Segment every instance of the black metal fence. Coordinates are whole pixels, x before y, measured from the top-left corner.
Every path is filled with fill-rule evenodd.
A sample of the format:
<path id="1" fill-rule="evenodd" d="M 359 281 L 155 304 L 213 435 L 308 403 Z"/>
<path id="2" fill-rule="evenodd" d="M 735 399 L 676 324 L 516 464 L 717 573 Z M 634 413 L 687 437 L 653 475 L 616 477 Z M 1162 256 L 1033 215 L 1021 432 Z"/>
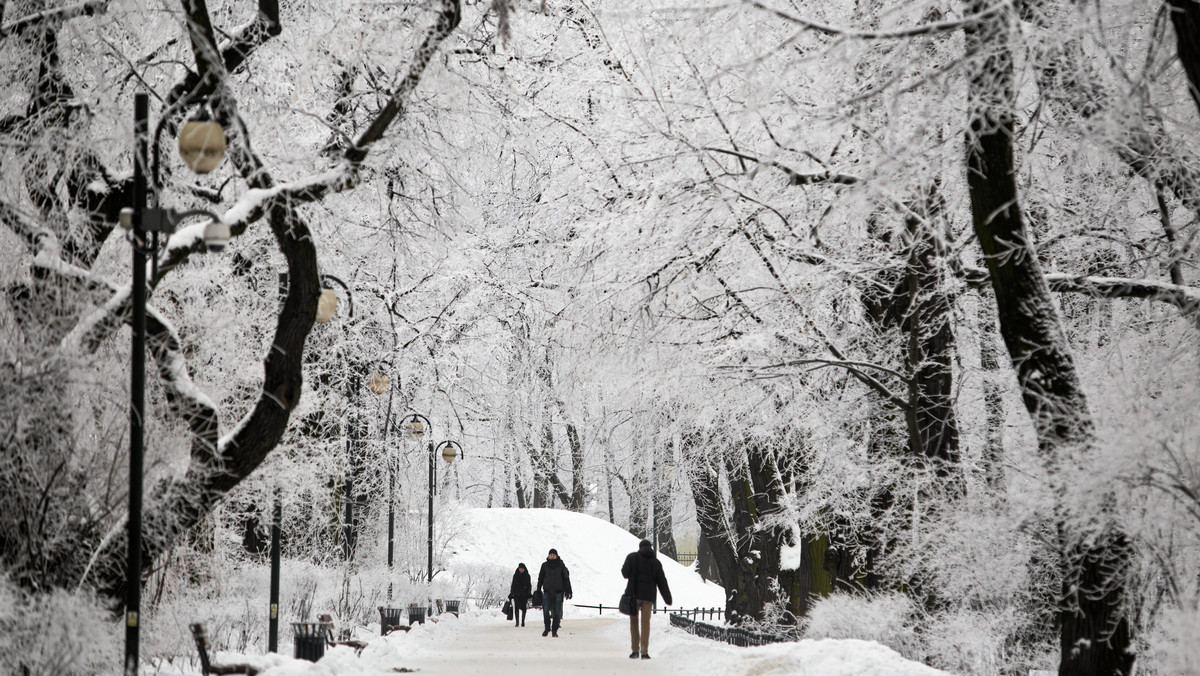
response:
<path id="1" fill-rule="evenodd" d="M 680 612 L 672 612 L 669 617 L 671 625 L 680 628 L 689 633 L 705 638 L 723 641 L 732 645 L 744 647 L 764 645 L 791 641 L 796 639 L 787 636 L 750 631 L 739 627 L 729 626 L 718 626 L 699 622 L 686 616 Z"/>
<path id="2" fill-rule="evenodd" d="M 673 615 L 677 614 L 693 620 L 707 619 L 712 620 L 724 620 L 725 609 L 712 607 L 712 608 L 677 609 L 668 611 Z"/>

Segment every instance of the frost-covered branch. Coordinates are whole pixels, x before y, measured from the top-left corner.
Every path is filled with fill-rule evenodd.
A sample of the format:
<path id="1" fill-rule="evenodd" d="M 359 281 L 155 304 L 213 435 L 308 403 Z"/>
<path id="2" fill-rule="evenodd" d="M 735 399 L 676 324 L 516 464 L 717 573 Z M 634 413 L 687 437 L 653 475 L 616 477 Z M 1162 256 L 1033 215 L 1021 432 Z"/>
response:
<path id="1" fill-rule="evenodd" d="M 217 422 L 216 407 L 212 400 L 195 385 L 187 366 L 178 332 L 155 307 L 147 306 L 146 313 L 147 346 L 158 368 L 168 404 L 172 410 L 183 418 L 193 434 L 193 453 L 210 455 L 216 450 L 217 436 Z M 73 281 L 92 291 L 105 291 L 110 295 L 105 305 L 82 320 L 61 340 L 62 348 L 68 353 L 77 352 L 93 324 L 114 317 L 113 307 L 127 304 L 131 291 L 129 286 L 119 287 L 87 270 L 71 264 L 62 259 L 56 238 L 49 231 L 42 231 L 37 238 L 38 250 L 32 261 L 32 267 L 49 275 Z M 121 320 L 128 322 L 131 318 L 126 312 Z"/>
<path id="2" fill-rule="evenodd" d="M 709 146 L 705 146 L 704 150 L 730 155 L 742 159 L 752 161 L 760 165 L 778 169 L 788 177 L 788 185 L 807 185 L 827 183 L 846 185 L 853 185 L 862 182 L 859 177 L 843 174 L 837 174 L 829 172 L 803 173 L 779 163 L 740 151 Z"/>
<path id="3" fill-rule="evenodd" d="M 1200 288 L 1174 284 L 1170 282 L 1147 279 L 1077 275 L 1066 273 L 1045 273 L 1045 278 L 1051 291 L 1059 293 L 1075 293 L 1109 299 L 1147 299 L 1162 302 L 1176 307 L 1185 315 L 1190 317 L 1200 312 Z M 987 270 L 964 265 L 959 268 L 959 275 L 971 286 L 977 288 L 986 288 L 990 281 Z"/>
<path id="4" fill-rule="evenodd" d="M 109 0 L 88 0 L 71 5 L 44 10 L 18 19 L 9 24 L 0 26 L 0 38 L 12 35 L 19 35 L 31 28 L 50 22 L 60 22 L 83 16 L 92 16 L 107 9 Z M 0 19 L 2 19 L 2 11 L 5 3 L 0 2 Z"/>
<path id="5" fill-rule="evenodd" d="M 985 10 L 968 15 L 960 19 L 935 22 L 917 26 L 892 30 L 859 30 L 835 26 L 812 20 L 771 7 L 757 0 L 742 0 L 745 4 L 797 25 L 804 29 L 811 30 L 830 36 L 870 40 L 880 40 L 901 39 L 957 32 L 977 25 L 982 21 L 996 15 L 1009 7 L 1011 3 L 999 3 Z"/>

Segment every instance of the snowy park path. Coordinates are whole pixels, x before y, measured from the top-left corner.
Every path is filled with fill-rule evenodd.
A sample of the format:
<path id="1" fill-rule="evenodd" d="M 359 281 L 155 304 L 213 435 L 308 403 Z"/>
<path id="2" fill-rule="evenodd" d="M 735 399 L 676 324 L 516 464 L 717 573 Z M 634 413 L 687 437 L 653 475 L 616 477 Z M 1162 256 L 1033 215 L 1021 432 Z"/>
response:
<path id="1" fill-rule="evenodd" d="M 666 662 L 628 659 L 628 619 L 620 616 L 565 619 L 557 638 L 540 636 L 543 629 L 540 614 L 535 622 L 531 612 L 527 627 L 517 628 L 506 622 L 482 624 L 464 624 L 459 631 L 437 635 L 435 644 L 425 646 L 416 655 L 400 659 L 401 666 L 416 670 L 417 674 L 434 676 L 513 675 L 534 673 L 600 675 L 631 673 L 654 675 L 671 673 Z M 651 655 L 654 648 L 652 629 Z"/>

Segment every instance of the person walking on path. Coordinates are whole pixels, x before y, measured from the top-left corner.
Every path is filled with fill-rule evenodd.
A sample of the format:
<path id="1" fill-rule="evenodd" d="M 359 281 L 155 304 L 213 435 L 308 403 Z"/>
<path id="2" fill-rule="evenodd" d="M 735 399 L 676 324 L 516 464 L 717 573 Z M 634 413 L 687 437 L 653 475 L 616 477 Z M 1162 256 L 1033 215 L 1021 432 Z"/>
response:
<path id="1" fill-rule="evenodd" d="M 545 627 L 542 636 L 550 634 L 554 637 L 558 637 L 558 630 L 561 625 L 564 598 L 570 600 L 573 596 L 569 573 L 562 559 L 558 557 L 557 549 L 551 548 L 546 559 L 541 566 L 537 582 L 537 589 L 543 592 L 543 615 Z"/>
<path id="2" fill-rule="evenodd" d="M 657 594 L 661 592 L 665 605 L 672 605 L 673 601 L 661 562 L 657 559 L 652 544 L 649 540 L 644 539 L 640 542 L 638 551 L 630 553 L 626 558 L 621 569 L 622 575 L 628 580 L 625 593 L 631 594 L 635 601 L 634 613 L 630 617 L 631 651 L 629 658 L 651 659 L 648 652 L 650 621 Z"/>
<path id="3" fill-rule="evenodd" d="M 518 567 L 513 576 L 508 597 L 513 602 L 513 614 L 517 628 L 525 626 L 525 617 L 527 613 L 527 603 L 532 594 L 532 588 L 531 577 L 524 563 L 519 563 Z"/>

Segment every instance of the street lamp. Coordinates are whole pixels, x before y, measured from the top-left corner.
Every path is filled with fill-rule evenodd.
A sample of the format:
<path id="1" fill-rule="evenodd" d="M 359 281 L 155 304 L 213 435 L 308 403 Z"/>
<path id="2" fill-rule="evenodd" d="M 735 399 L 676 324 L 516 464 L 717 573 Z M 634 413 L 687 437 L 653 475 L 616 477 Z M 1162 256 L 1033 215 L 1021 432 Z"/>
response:
<path id="1" fill-rule="evenodd" d="M 346 442 L 347 469 L 343 487 L 343 498 L 345 505 L 345 514 L 343 528 L 343 553 L 345 561 L 351 561 L 353 554 L 354 530 L 353 525 L 353 497 L 354 445 L 358 438 L 357 424 L 351 424 L 348 412 Z M 347 284 L 333 275 L 321 274 L 322 291 L 318 299 L 317 313 L 315 319 L 317 323 L 326 323 L 332 319 L 338 307 L 338 298 L 330 283 L 338 284 L 346 295 L 348 307 L 348 320 L 353 322 L 354 308 L 352 292 Z M 350 406 L 357 401 L 359 379 L 357 371 L 351 367 L 347 387 L 347 401 Z"/>
<path id="2" fill-rule="evenodd" d="M 377 395 L 382 395 L 386 390 L 389 394 L 382 436 L 383 446 L 387 458 L 389 482 L 388 503 L 388 548 L 387 553 L 388 577 L 389 582 L 387 596 L 388 601 L 392 599 L 393 585 L 391 575 L 393 564 L 394 536 L 394 490 L 395 486 L 394 465 L 394 459 L 387 446 L 387 437 L 391 423 L 392 395 L 389 376 L 377 370 L 373 370 L 367 381 L 368 388 Z"/>
<path id="3" fill-rule="evenodd" d="M 435 449 L 431 441 L 429 445 L 430 450 L 429 461 L 429 491 L 428 514 L 428 581 L 432 583 L 433 533 L 433 515 L 434 495 L 436 483 L 435 458 L 439 451 L 442 458 L 447 464 L 452 463 L 459 455 L 459 446 L 456 442 L 447 440 L 440 443 Z"/>
<path id="4" fill-rule="evenodd" d="M 134 130 L 135 141 L 134 160 L 133 205 L 120 210 L 120 223 L 129 233 L 133 251 L 131 294 L 132 316 L 132 348 L 130 374 L 130 445 L 128 538 L 126 593 L 126 636 L 124 670 L 125 676 L 135 676 L 138 670 L 141 567 L 144 445 L 144 426 L 146 277 L 146 256 L 151 253 L 156 271 L 159 233 L 172 234 L 183 219 L 196 216 L 207 216 L 210 220 L 202 234 L 208 251 L 221 251 L 230 239 L 230 228 L 216 215 L 204 210 L 179 212 L 158 207 L 158 175 L 153 175 L 154 207 L 147 206 L 148 190 L 146 171 L 148 167 L 148 115 L 149 99 L 147 93 L 137 93 L 135 97 Z M 204 165 L 205 173 L 215 168 L 223 154 L 224 136 L 222 131 L 220 142 L 223 151 Z M 216 142 L 206 132 L 201 150 L 214 151 Z M 158 138 L 156 134 L 153 156 L 158 157 Z M 151 244 L 147 247 L 145 233 L 152 233 Z"/>
<path id="5" fill-rule="evenodd" d="M 428 489 L 428 539 L 427 578 L 431 583 L 432 577 L 433 511 L 433 460 L 434 446 L 432 440 L 428 441 L 430 482 Z M 432 426 L 427 418 L 421 414 L 413 413 L 406 416 L 402 424 L 409 434 L 419 442 L 427 434 L 431 433 Z M 389 541 L 392 536 L 389 531 Z"/>

